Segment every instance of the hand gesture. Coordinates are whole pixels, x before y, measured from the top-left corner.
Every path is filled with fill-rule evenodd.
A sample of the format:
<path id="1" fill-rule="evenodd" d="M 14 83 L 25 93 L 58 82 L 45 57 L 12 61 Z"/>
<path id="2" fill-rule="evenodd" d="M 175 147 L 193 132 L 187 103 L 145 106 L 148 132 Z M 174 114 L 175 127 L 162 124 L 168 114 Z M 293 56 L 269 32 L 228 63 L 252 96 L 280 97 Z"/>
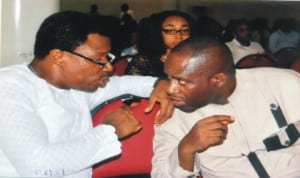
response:
<path id="1" fill-rule="evenodd" d="M 179 160 L 181 167 L 187 170 L 193 170 L 194 158 L 195 153 L 200 153 L 212 146 L 222 144 L 226 137 L 228 129 L 228 124 L 235 122 L 232 117 L 227 115 L 214 115 L 198 121 L 192 128 L 189 132 L 181 141 L 178 148 L 179 154 Z"/>
<path id="2" fill-rule="evenodd" d="M 116 130 L 116 134 L 117 134 L 119 139 L 123 139 L 141 130 L 142 126 L 140 121 L 136 119 L 132 112 L 130 110 L 128 106 L 123 106 L 119 108 L 118 108 L 107 114 L 103 121 L 103 125 L 104 124 L 112 125 Z"/>
<path id="3" fill-rule="evenodd" d="M 167 91 L 169 84 L 170 83 L 166 80 L 160 80 L 156 85 L 152 92 L 150 96 L 148 105 L 145 110 L 145 112 L 150 112 L 154 107 L 156 103 L 160 103 L 160 110 L 156 116 L 155 119 L 155 124 L 161 124 L 171 117 L 173 113 L 174 109 L 174 106 L 168 94 L 167 95 Z"/>

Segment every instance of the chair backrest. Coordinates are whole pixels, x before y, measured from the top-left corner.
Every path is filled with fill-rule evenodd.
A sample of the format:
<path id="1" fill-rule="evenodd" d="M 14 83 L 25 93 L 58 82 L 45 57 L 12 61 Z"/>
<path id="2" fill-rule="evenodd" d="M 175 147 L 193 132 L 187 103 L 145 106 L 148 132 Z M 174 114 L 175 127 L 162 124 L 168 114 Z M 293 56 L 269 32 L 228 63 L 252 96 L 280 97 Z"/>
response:
<path id="1" fill-rule="evenodd" d="M 252 55 L 248 55 L 239 60 L 235 67 L 240 69 L 242 68 L 246 68 L 263 67 L 277 67 L 276 63 L 275 62 L 272 58 L 272 57 L 266 54 L 250 54 Z"/>
<path id="2" fill-rule="evenodd" d="M 300 72 L 300 57 L 298 58 L 296 58 L 290 67 L 290 69 L 294 70 L 295 71 Z"/>
<path id="3" fill-rule="evenodd" d="M 290 68 L 294 61 L 296 59 L 300 57 L 300 53 L 298 52 L 297 48 L 293 47 L 287 47 L 279 50 L 273 54 L 273 58 L 277 64 L 279 68 Z"/>
<path id="4" fill-rule="evenodd" d="M 151 113 L 145 114 L 144 110 L 148 102 L 148 99 L 141 99 L 138 105 L 130 107 L 132 111 L 136 118 L 140 120 L 143 126 L 142 130 L 136 134 L 122 141 L 122 154 L 119 156 L 105 161 L 98 164 L 94 166 L 93 171 L 93 178 L 102 178 L 113 177 L 125 175 L 150 174 L 151 168 L 151 161 L 153 153 L 152 147 L 153 149 L 152 141 L 154 133 L 154 118 L 159 109 L 159 105 L 156 105 L 154 109 Z M 104 117 L 107 113 L 125 104 L 121 98 L 112 102 L 107 102 L 108 104 L 102 107 L 99 111 L 94 114 L 93 119 L 93 126 L 100 125 Z"/>
<path id="5" fill-rule="evenodd" d="M 124 74 L 130 59 L 133 57 L 131 56 L 122 56 L 120 57 L 113 62 L 114 71 L 113 74 L 116 75 L 120 76 Z"/>

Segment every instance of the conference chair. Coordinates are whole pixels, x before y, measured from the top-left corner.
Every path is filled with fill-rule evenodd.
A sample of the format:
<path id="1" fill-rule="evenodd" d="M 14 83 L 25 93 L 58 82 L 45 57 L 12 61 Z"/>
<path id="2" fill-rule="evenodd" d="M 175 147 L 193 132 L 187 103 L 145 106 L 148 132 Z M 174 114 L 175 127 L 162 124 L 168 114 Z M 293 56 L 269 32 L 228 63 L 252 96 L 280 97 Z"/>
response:
<path id="1" fill-rule="evenodd" d="M 150 178 L 151 166 L 151 161 L 153 153 L 152 148 L 153 148 L 152 141 L 154 133 L 154 120 L 155 116 L 159 109 L 159 105 L 156 105 L 153 111 L 147 114 L 143 112 L 145 108 L 148 103 L 148 99 L 143 98 L 139 98 L 139 102 L 130 108 L 136 118 L 140 120 L 142 124 L 142 130 L 126 139 L 122 141 L 122 153 L 118 156 L 102 162 L 98 164 L 93 167 L 93 178 L 108 178 L 112 177 L 127 178 L 139 178 L 144 177 Z M 119 107 L 126 105 L 130 105 L 132 100 L 136 103 L 137 97 L 130 95 L 123 95 L 118 97 L 99 105 L 97 108 L 92 111 L 93 119 L 93 125 L 95 126 L 101 124 L 103 119 L 107 113 Z"/>
<path id="2" fill-rule="evenodd" d="M 126 56 L 122 56 L 115 60 L 112 65 L 113 65 L 114 69 L 114 70 L 113 74 L 116 75 L 120 76 L 124 74 L 128 64 L 129 64 L 129 60 L 133 57 L 130 55 Z"/>
<path id="3" fill-rule="evenodd" d="M 239 69 L 246 68 L 263 67 L 277 67 L 277 65 L 275 61 L 274 61 L 270 55 L 264 54 L 251 54 L 249 55 L 248 55 L 239 60 L 235 67 Z"/>
<path id="4" fill-rule="evenodd" d="M 283 68 L 290 68 L 292 64 L 293 64 L 296 59 L 299 59 L 300 55 L 300 54 L 297 49 L 298 48 L 292 47 L 285 47 L 287 48 L 283 48 L 274 53 L 273 54 L 273 58 L 276 63 L 277 63 L 278 67 Z"/>

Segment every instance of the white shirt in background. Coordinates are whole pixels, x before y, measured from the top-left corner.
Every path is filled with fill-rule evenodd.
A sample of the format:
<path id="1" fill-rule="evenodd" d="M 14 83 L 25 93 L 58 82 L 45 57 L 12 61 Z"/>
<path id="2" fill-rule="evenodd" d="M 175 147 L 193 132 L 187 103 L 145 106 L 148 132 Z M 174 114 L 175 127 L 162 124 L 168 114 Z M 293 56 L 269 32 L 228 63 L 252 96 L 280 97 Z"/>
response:
<path id="1" fill-rule="evenodd" d="M 251 41 L 249 46 L 245 46 L 241 45 L 235 38 L 231 41 L 226 43 L 226 44 L 229 48 L 232 53 L 234 62 L 234 64 L 237 64 L 238 61 L 244 57 L 251 54 L 256 54 L 263 53 L 265 52 L 263 48 L 259 43 Z"/>

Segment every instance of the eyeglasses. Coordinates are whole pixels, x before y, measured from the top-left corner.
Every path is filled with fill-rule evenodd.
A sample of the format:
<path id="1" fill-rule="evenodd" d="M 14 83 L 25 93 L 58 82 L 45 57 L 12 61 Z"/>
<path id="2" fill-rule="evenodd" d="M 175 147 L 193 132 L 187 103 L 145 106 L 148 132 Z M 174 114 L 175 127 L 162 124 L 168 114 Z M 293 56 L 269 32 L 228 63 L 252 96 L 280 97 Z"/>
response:
<path id="1" fill-rule="evenodd" d="M 114 61 L 115 57 L 113 54 L 109 53 L 107 53 L 106 59 L 107 57 L 107 62 L 102 62 L 98 60 L 90 58 L 78 53 L 73 51 L 65 50 L 66 51 L 82 58 L 89 61 L 99 65 L 102 67 L 107 66 L 105 65 L 110 64 Z"/>
<path id="2" fill-rule="evenodd" d="M 180 33 L 182 35 L 189 35 L 190 33 L 190 29 L 182 29 L 178 30 L 172 29 L 162 29 L 163 32 L 169 35 L 177 35 L 175 34 Z"/>

